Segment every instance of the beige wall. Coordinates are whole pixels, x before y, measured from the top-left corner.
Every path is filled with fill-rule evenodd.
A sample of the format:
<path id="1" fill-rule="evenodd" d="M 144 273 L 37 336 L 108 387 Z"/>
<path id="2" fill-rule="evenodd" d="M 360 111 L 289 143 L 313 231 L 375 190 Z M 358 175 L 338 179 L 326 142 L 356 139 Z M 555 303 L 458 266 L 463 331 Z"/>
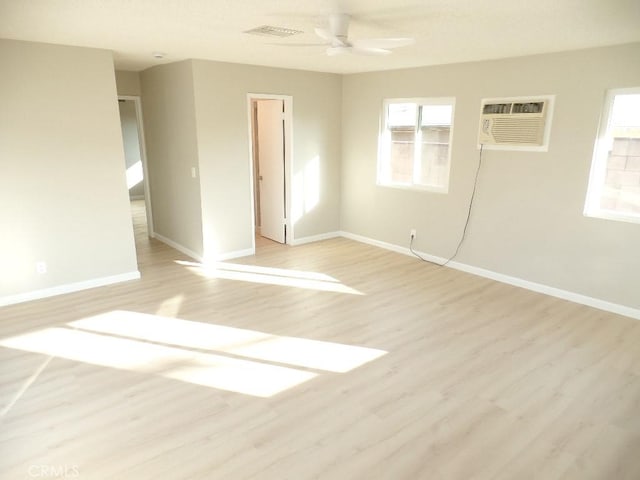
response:
<path id="1" fill-rule="evenodd" d="M 640 44 L 504 60 L 345 76 L 343 81 L 342 230 L 393 244 L 406 247 L 410 228 L 417 228 L 416 250 L 446 258 L 453 254 L 464 223 L 478 157 L 476 145 L 480 99 L 487 97 L 557 94 L 549 149 L 546 153 L 485 151 L 476 199 L 467 237 L 457 260 L 470 265 L 635 308 L 640 308 L 640 230 L 639 225 L 583 217 L 583 210 L 594 143 L 606 88 L 640 86 Z M 446 195 L 376 187 L 377 138 L 383 98 L 456 96 L 450 192 Z"/>
<path id="2" fill-rule="evenodd" d="M 116 97 L 116 89 L 111 52 L 100 50 L 0 40 L 0 63 L 2 67 L 0 78 L 0 236 L 0 298 L 136 272 L 137 268 L 125 175 L 125 164 Z M 35 272 L 37 261 L 46 261 L 49 272 L 41 276 Z"/>
<path id="3" fill-rule="evenodd" d="M 294 226 L 296 239 L 339 230 L 339 218 L 341 78 L 337 75 L 193 60 L 150 68 L 140 74 L 152 204 L 155 232 L 201 257 L 214 259 L 247 251 L 252 247 L 252 216 L 249 145 L 248 93 L 293 95 L 293 127 L 294 149 L 292 159 L 293 177 L 309 176 L 309 165 L 316 162 L 318 173 L 312 181 L 317 182 L 318 202 L 305 210 L 304 190 L 296 191 L 290 201 L 294 210 L 302 211 Z M 191 167 L 197 168 L 198 179 L 191 179 Z"/>
<path id="4" fill-rule="evenodd" d="M 640 43 L 624 46 L 503 60 L 344 76 L 195 60 L 154 67 L 142 73 L 117 72 L 119 95 L 142 95 L 156 232 L 198 255 L 214 257 L 251 248 L 251 220 L 247 92 L 293 96 L 293 176 L 308 178 L 309 167 L 318 159 L 318 204 L 306 209 L 303 187 L 292 200 L 292 210 L 302 212 L 295 225 L 296 239 L 341 230 L 406 247 L 409 229 L 417 228 L 416 249 L 442 257 L 452 255 L 463 226 L 478 158 L 476 137 L 480 99 L 486 97 L 556 94 L 557 98 L 548 153 L 486 151 L 467 239 L 457 259 L 462 263 L 639 309 L 640 262 L 638 225 L 583 217 L 582 213 L 596 131 L 606 89 L 640 85 Z M 131 273 L 136 267 L 124 172 L 124 161 L 111 53 L 99 50 L 0 40 L 0 60 L 5 68 L 0 78 L 0 214 L 3 222 L 0 240 L 0 297 Z M 375 185 L 379 120 L 383 98 L 452 96 L 457 98 L 449 195 L 379 187 Z M 43 276 L 35 273 L 35 262 L 47 261 L 49 272 Z M 194 166 L 199 176 L 190 177 Z"/>
<path id="5" fill-rule="evenodd" d="M 202 256 L 202 216 L 200 204 L 200 183 L 198 177 L 193 178 L 190 170 L 194 167 L 199 174 L 192 72 L 190 60 L 151 68 L 141 73 L 142 100 L 146 151 L 153 216 L 154 232 L 198 256 Z"/>
<path id="6" fill-rule="evenodd" d="M 133 163 L 140 160 L 140 151 L 135 110 L 135 105 L 131 100 L 124 103 L 119 103 L 120 107 L 120 114 L 125 152 L 125 156 L 127 160 L 127 169 Z M 116 86 L 118 95 L 133 96 L 141 96 L 140 74 L 139 72 L 115 70 Z M 144 196 L 144 183 L 143 182 L 133 187 L 129 192 L 131 197 L 139 197 Z"/>
<path id="7" fill-rule="evenodd" d="M 140 73 L 138 72 L 116 70 L 115 75 L 118 95 L 140 96 L 141 94 Z"/>
<path id="8" fill-rule="evenodd" d="M 341 79 L 338 75 L 194 60 L 193 64 L 201 180 L 203 223 L 207 256 L 214 258 L 222 254 L 250 249 L 252 245 L 251 185 L 250 178 L 248 93 L 289 95 L 293 97 L 293 128 L 292 183 L 306 175 L 308 183 L 312 181 L 318 184 L 292 189 L 291 209 L 299 213 L 294 226 L 295 239 L 339 230 L 341 114 Z M 318 189 L 318 202 L 312 208 L 308 201 L 305 209 L 305 192 L 313 188 Z M 319 175 L 311 175 L 310 170 L 315 164 Z"/>
<path id="9" fill-rule="evenodd" d="M 133 100 L 121 101 L 118 102 L 121 128 L 124 146 L 125 160 L 127 171 L 131 168 L 135 171 L 138 169 L 142 170 L 141 161 L 141 154 L 135 104 Z M 132 198 L 144 196 L 144 182 L 141 181 L 129 189 L 130 198 Z"/>

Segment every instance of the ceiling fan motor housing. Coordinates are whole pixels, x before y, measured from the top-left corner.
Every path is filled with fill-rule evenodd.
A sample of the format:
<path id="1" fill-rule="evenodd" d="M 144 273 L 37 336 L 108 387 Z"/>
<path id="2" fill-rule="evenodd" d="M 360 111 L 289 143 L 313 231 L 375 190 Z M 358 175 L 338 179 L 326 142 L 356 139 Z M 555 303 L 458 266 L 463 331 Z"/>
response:
<path id="1" fill-rule="evenodd" d="M 332 41 L 332 46 L 336 47 L 341 46 L 347 46 L 349 45 L 347 40 L 348 36 L 348 31 L 350 20 L 350 16 L 346 14 L 332 14 L 329 18 L 329 31 L 333 34 L 334 38 Z"/>

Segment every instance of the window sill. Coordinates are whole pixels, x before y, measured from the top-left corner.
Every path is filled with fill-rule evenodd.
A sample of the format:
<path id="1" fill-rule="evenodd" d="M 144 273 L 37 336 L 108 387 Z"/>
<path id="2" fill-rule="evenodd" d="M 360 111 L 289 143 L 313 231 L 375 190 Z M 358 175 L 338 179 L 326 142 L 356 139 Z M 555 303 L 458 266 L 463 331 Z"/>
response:
<path id="1" fill-rule="evenodd" d="M 422 185 L 412 184 L 398 184 L 386 183 L 376 182 L 378 187 L 390 188 L 400 190 L 435 193 L 446 194 L 448 193 L 448 187 L 442 187 Z"/>
<path id="2" fill-rule="evenodd" d="M 633 223 L 640 224 L 640 215 L 628 214 L 620 213 L 608 210 L 594 210 L 590 211 L 585 211 L 584 216 L 592 218 L 624 222 L 629 223 Z"/>

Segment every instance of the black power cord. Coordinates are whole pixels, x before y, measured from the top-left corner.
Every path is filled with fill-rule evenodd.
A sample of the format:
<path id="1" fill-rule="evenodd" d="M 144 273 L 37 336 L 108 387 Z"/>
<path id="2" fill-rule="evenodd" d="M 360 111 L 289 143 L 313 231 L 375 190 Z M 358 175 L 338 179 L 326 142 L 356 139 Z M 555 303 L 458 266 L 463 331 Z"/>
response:
<path id="1" fill-rule="evenodd" d="M 426 259 L 413 250 L 414 235 L 411 235 L 409 249 L 412 254 L 421 260 L 430 263 L 443 267 L 453 260 L 457 256 L 462 245 L 465 239 L 470 219 L 477 188 L 479 174 L 481 169 L 482 163 L 483 144 L 481 144 L 480 148 L 478 164 L 475 175 L 473 188 L 470 200 L 467 214 L 462 234 L 453 255 L 444 262 L 440 263 Z"/>

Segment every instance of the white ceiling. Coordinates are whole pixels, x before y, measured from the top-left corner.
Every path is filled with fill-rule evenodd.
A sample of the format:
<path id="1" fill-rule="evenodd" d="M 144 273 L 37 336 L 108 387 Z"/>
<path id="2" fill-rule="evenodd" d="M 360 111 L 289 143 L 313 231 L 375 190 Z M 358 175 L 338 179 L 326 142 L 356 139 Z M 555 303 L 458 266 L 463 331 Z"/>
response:
<path id="1" fill-rule="evenodd" d="M 640 0 L 205 0 L 0 0 L 0 37 L 4 38 L 101 48 L 113 50 L 117 69 L 142 70 L 156 64 L 193 58 L 338 73 L 351 73 L 509 57 L 627 43 L 640 41 Z M 320 43 L 312 29 L 317 26 L 325 27 L 328 13 L 348 13 L 352 15 L 350 38 L 409 36 L 417 40 L 413 46 L 398 49 L 387 57 L 349 56 L 326 57 L 323 47 L 289 47 L 272 45 L 276 43 Z M 283 39 L 248 35 L 244 31 L 265 24 L 302 30 L 303 34 Z M 151 57 L 154 50 L 167 53 L 161 61 Z"/>

